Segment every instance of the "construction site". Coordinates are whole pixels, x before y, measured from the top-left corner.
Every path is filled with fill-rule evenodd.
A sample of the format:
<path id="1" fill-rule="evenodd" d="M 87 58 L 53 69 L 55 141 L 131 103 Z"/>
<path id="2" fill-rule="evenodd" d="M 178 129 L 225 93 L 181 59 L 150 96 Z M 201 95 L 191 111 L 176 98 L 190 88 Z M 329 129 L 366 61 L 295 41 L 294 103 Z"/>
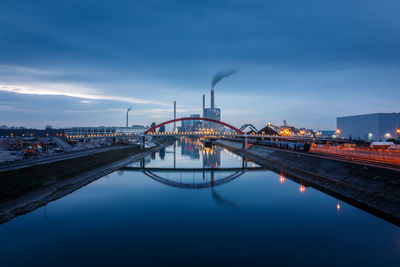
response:
<path id="1" fill-rule="evenodd" d="M 13 138 L 0 138 L 0 163 L 22 160 L 32 158 L 46 157 L 61 153 L 85 150 L 98 148 L 112 146 L 111 142 L 103 140 L 98 140 L 94 141 L 90 140 L 84 140 L 80 142 L 74 141 L 70 141 L 68 142 L 59 137 L 29 137 L 27 138 L 19 137 Z"/>

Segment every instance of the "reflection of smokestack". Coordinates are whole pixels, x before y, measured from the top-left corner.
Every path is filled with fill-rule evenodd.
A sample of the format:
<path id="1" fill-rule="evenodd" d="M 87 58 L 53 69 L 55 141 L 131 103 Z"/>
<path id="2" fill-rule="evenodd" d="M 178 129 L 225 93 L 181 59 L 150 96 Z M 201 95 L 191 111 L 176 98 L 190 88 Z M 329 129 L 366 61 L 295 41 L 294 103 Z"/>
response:
<path id="1" fill-rule="evenodd" d="M 213 112 L 214 108 L 214 91 L 212 88 L 211 93 L 211 109 Z"/>
<path id="2" fill-rule="evenodd" d="M 176 101 L 174 101 L 174 120 L 176 119 Z M 176 122 L 174 121 L 174 126 L 173 130 L 175 133 L 176 129 Z"/>
<path id="3" fill-rule="evenodd" d="M 205 117 L 205 94 L 203 94 L 203 110 L 202 111 L 203 115 L 201 116 Z"/>

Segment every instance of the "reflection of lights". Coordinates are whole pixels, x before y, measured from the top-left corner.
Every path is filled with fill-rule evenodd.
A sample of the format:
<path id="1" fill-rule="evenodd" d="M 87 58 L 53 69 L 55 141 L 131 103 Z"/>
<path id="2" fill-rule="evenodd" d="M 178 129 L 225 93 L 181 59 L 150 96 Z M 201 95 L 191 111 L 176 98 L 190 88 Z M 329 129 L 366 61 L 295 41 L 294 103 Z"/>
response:
<path id="1" fill-rule="evenodd" d="M 284 174 L 281 174 L 279 180 L 281 184 L 284 183 L 285 179 L 286 178 L 282 175 Z"/>
<path id="2" fill-rule="evenodd" d="M 341 206 L 339 202 L 337 200 L 336 204 L 336 208 L 338 212 L 339 211 L 341 210 Z"/>
<path id="3" fill-rule="evenodd" d="M 304 185 L 300 185 L 299 191 L 302 193 L 305 192 L 306 189 Z"/>

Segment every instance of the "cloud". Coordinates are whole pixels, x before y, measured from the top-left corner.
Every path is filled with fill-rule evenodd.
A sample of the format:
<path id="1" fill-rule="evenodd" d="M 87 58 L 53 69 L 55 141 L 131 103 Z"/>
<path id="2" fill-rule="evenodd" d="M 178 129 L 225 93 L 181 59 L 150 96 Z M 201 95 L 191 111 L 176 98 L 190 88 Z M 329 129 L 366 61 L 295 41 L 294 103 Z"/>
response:
<path id="1" fill-rule="evenodd" d="M 141 99 L 137 98 L 121 96 L 109 95 L 104 95 L 96 94 L 96 90 L 89 88 L 77 85 L 63 84 L 39 84 L 35 86 L 17 85 L 11 84 L 0 84 L 0 91 L 9 92 L 20 94 L 41 95 L 60 95 L 72 97 L 79 98 L 94 100 L 110 100 L 123 102 L 137 104 L 144 104 L 164 106 L 172 106 L 169 104 L 157 101 Z"/>
<path id="2" fill-rule="evenodd" d="M 9 65 L 1 64 L 0 65 L 0 73 L 5 73 L 3 72 L 10 73 L 16 73 L 16 72 L 24 75 L 28 74 L 41 75 L 51 75 L 60 74 L 60 72 L 56 71 L 52 71 L 41 69 L 24 66 Z"/>
<path id="3" fill-rule="evenodd" d="M 7 105 L 1 105 L 0 103 L 0 110 L 10 110 L 15 109 L 11 106 Z"/>

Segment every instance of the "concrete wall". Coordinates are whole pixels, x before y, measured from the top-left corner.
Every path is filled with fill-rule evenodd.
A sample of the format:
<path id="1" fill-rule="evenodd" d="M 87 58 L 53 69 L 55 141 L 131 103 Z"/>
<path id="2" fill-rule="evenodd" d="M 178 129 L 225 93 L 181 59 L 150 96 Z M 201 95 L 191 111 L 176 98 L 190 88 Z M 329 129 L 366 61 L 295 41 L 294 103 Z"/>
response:
<path id="1" fill-rule="evenodd" d="M 396 130 L 400 125 L 400 113 L 377 113 L 373 114 L 369 114 L 352 116 L 340 117 L 337 118 L 337 127 L 341 132 L 340 137 L 343 137 L 347 139 L 359 139 L 367 141 L 384 141 L 390 138 L 397 138 Z"/>

